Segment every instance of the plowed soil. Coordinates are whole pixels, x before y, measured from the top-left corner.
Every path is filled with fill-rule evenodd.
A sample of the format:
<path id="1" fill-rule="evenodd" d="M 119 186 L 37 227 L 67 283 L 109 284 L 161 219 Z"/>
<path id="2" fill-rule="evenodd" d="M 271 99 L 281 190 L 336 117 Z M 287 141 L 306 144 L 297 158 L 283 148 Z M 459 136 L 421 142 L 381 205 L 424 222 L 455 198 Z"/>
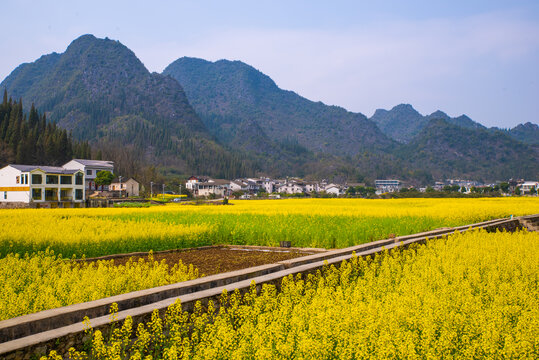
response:
<path id="1" fill-rule="evenodd" d="M 170 267 L 174 266 L 180 259 L 185 265 L 192 264 L 199 270 L 199 275 L 204 276 L 227 272 L 267 264 L 271 264 L 280 261 L 308 255 L 308 253 L 293 251 L 286 252 L 281 251 L 246 250 L 242 249 L 220 248 L 211 248 L 209 249 L 194 250 L 159 254 L 154 254 L 154 261 L 160 261 L 165 260 Z M 129 259 L 128 257 L 118 258 L 113 260 L 116 265 L 124 265 Z M 142 256 L 133 256 L 135 260 L 148 257 Z"/>

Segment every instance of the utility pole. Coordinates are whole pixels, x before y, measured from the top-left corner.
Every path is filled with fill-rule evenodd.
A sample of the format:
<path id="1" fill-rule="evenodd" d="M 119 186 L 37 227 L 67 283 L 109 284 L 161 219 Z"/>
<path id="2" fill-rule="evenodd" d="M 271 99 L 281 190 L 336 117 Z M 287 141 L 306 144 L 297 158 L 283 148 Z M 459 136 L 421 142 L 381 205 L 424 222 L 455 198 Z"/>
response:
<path id="1" fill-rule="evenodd" d="M 165 184 L 162 184 L 162 191 L 163 201 L 165 201 Z"/>
<path id="2" fill-rule="evenodd" d="M 154 184 L 151 180 L 150 185 L 151 183 L 151 198 L 150 201 L 153 197 L 153 184 Z"/>
<path id="3" fill-rule="evenodd" d="M 120 198 L 122 198 L 122 176 L 119 176 L 120 190 Z"/>
<path id="4" fill-rule="evenodd" d="M 180 183 L 179 188 L 179 194 L 181 198 L 181 190 L 182 186 Z"/>

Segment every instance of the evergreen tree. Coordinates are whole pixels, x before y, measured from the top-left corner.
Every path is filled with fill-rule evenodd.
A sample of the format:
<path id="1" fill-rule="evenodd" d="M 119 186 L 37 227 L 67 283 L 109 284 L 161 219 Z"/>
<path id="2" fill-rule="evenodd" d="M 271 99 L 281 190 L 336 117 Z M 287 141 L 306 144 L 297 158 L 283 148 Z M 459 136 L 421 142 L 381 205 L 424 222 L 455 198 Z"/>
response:
<path id="1" fill-rule="evenodd" d="M 81 158 L 89 158 L 91 151 L 90 145 L 86 142 L 82 143 L 75 142 L 68 134 L 66 130 L 60 129 L 53 123 L 47 123 L 45 114 L 40 115 L 33 103 L 27 116 L 24 114 L 22 100 L 15 102 L 8 96 L 8 92 L 4 91 L 3 99 L 0 105 L 0 167 L 12 162 L 23 164 L 35 164 L 60 165 L 71 159 L 77 148 Z"/>

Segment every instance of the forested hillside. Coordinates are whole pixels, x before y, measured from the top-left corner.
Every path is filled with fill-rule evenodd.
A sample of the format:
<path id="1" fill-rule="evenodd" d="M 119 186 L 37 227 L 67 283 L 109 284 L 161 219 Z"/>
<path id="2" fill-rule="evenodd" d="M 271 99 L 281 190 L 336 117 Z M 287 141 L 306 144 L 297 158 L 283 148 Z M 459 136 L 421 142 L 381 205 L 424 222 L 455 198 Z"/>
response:
<path id="1" fill-rule="evenodd" d="M 40 115 L 32 103 L 28 114 L 24 114 L 22 101 L 14 101 L 8 97 L 8 93 L 4 90 L 3 100 L 0 106 L 0 168 L 10 163 L 48 165 L 61 165 L 73 158 L 91 158 L 91 149 L 87 142 L 73 141 L 65 129 L 61 129 L 55 124 L 47 121 L 45 113 Z"/>
<path id="2" fill-rule="evenodd" d="M 34 63 L 22 64 L 9 75 L 0 85 L 17 98 L 22 98 L 25 103 L 35 103 L 38 108 L 46 112 L 49 119 L 72 133 L 74 138 L 89 141 L 98 148 L 110 149 L 107 156 L 118 157 L 118 153 L 125 153 L 123 157 L 143 164 L 176 168 L 181 173 L 201 173 L 221 177 L 234 177 L 250 174 L 255 170 L 244 156 L 232 153 L 216 143 L 189 103 L 180 84 L 172 78 L 149 72 L 131 50 L 117 41 L 106 39 L 98 39 L 91 35 L 84 35 L 72 42 L 63 54 L 52 54 L 43 56 Z"/>
<path id="3" fill-rule="evenodd" d="M 539 173 L 539 148 L 527 145 L 512 138 L 504 132 L 484 129 L 471 130 L 449 123 L 442 119 L 430 120 L 424 129 L 409 143 L 403 146 L 399 155 L 401 159 L 408 161 L 410 167 L 427 169 L 436 179 L 455 178 L 466 178 L 487 181 L 492 179 L 523 178 L 536 178 Z"/>
<path id="4" fill-rule="evenodd" d="M 454 118 L 451 117 L 439 110 L 429 115 L 424 116 L 417 111 L 409 104 L 401 104 L 392 108 L 391 110 L 377 109 L 374 114 L 370 119 L 377 124 L 384 134 L 401 143 L 408 143 L 424 129 L 428 125 L 430 120 L 437 119 L 442 119 L 449 123 L 456 125 L 460 127 L 472 130 L 485 129 L 484 126 L 470 119 L 468 116 L 464 115 Z"/>
<path id="5" fill-rule="evenodd" d="M 409 105 L 399 105 L 388 111 L 379 109 L 370 121 L 362 114 L 308 100 L 293 92 L 280 89 L 270 77 L 243 62 L 222 60 L 215 62 L 183 57 L 170 64 L 162 74 L 150 73 L 132 51 L 117 41 L 84 35 L 72 42 L 64 53 L 44 55 L 35 62 L 20 65 L 0 85 L 15 99 L 22 99 L 28 114 L 27 125 L 16 125 L 11 118 L 21 118 L 24 109 L 20 101 L 4 100 L 10 107 L 7 123 L 4 109 L 0 154 L 2 161 L 61 163 L 77 150 L 78 143 L 83 140 L 85 155 L 89 152 L 88 142 L 94 150 L 93 157 L 114 160 L 117 172 L 125 176 L 133 176 L 148 184 L 160 173 L 178 178 L 196 174 L 232 179 L 236 177 L 266 175 L 275 177 L 298 176 L 308 179 L 373 182 L 376 178 L 398 178 L 416 185 L 447 177 L 468 178 L 487 181 L 504 180 L 513 177 L 535 178 L 539 172 L 538 147 L 534 143 L 539 126 L 527 124 L 508 131 L 488 129 L 464 115 L 453 119 L 439 110 L 424 117 Z M 73 134 L 76 143 L 70 143 L 69 133 Z"/>
<path id="6" fill-rule="evenodd" d="M 262 149 L 279 146 L 279 142 L 292 140 L 312 152 L 330 154 L 338 156 L 354 156 L 363 151 L 376 152 L 387 152 L 394 146 L 394 142 L 388 138 L 370 121 L 363 114 L 350 112 L 340 107 L 326 105 L 320 102 L 313 102 L 293 92 L 280 89 L 271 78 L 243 62 L 222 60 L 215 62 L 211 62 L 200 59 L 183 57 L 175 61 L 164 70 L 163 74 L 172 76 L 182 84 L 189 100 L 208 128 L 219 140 L 236 147 L 241 144 L 242 127 L 255 123 L 262 133 L 273 141 L 273 145 L 266 144 Z"/>

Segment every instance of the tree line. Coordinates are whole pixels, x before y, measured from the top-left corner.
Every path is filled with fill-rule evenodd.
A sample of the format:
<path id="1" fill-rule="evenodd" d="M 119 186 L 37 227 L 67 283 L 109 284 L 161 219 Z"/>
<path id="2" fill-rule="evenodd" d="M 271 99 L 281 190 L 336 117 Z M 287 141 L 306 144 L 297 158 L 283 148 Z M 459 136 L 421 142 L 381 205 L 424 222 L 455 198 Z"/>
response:
<path id="1" fill-rule="evenodd" d="M 73 158 L 91 158 L 91 148 L 88 142 L 80 142 L 74 141 L 66 130 L 59 128 L 54 122 L 48 122 L 45 113 L 39 114 L 33 103 L 27 115 L 24 111 L 22 100 L 14 101 L 5 90 L 3 96 L 3 100 L 0 106 L 0 167 L 12 163 L 33 165 L 35 164 L 59 166 Z"/>

